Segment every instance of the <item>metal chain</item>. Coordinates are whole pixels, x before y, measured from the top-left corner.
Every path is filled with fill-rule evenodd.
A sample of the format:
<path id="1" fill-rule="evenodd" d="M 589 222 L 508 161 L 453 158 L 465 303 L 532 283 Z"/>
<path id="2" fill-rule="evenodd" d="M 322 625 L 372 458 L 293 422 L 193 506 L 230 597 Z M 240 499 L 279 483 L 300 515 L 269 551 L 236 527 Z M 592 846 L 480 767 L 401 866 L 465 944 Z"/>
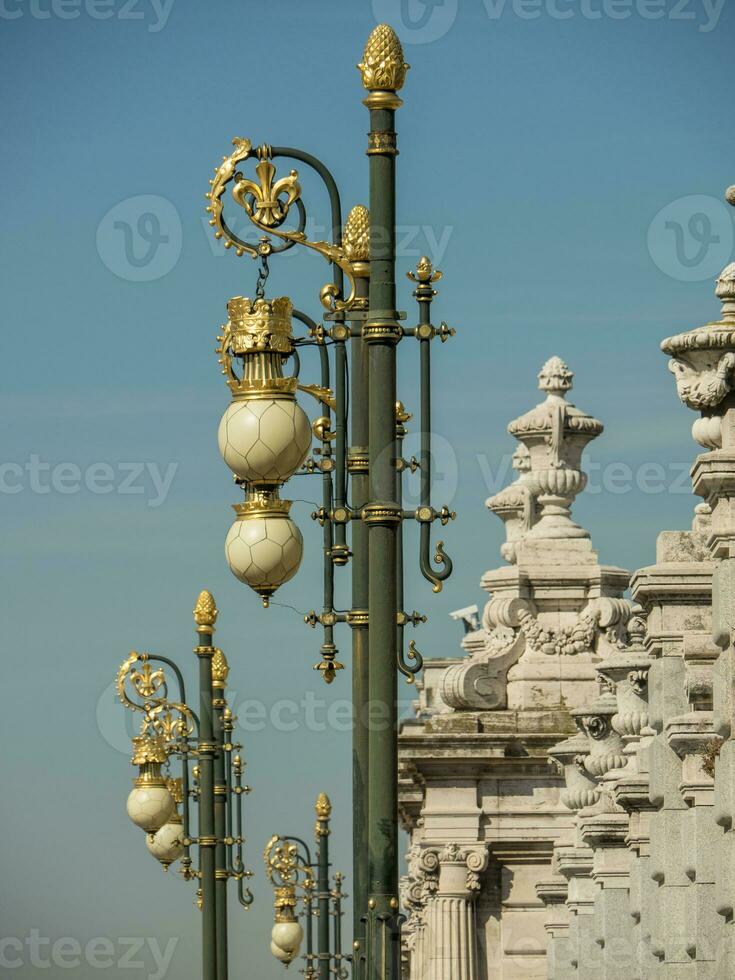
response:
<path id="1" fill-rule="evenodd" d="M 261 265 L 258 273 L 258 277 L 256 285 L 256 299 L 263 299 L 265 295 L 265 287 L 269 274 L 268 255 L 260 255 Z"/>

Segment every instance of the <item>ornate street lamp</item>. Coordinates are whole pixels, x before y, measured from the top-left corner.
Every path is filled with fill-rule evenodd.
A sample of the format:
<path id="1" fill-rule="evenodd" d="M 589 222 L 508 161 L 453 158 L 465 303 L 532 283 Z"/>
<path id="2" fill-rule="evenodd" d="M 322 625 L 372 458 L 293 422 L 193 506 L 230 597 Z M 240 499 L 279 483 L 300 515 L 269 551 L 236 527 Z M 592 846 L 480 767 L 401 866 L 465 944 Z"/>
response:
<path id="1" fill-rule="evenodd" d="M 115 684 L 120 702 L 142 716 L 140 733 L 133 738 L 132 764 L 139 768 L 126 806 L 131 820 L 146 833 L 147 848 L 166 870 L 178 860 L 184 880 L 198 882 L 197 903 L 203 914 L 203 980 L 228 980 L 227 925 L 228 881 L 236 880 L 239 903 L 247 909 L 254 900 L 246 882 L 253 874 L 244 868 L 242 799 L 250 790 L 243 782 L 242 744 L 231 741 L 235 720 L 226 702 L 226 688 L 229 669 L 225 654 L 211 643 L 218 613 L 212 594 L 202 591 L 193 610 L 199 642 L 194 650 L 199 662 L 199 715 L 188 706 L 182 672 L 174 661 L 162 656 L 132 652 L 120 666 Z M 194 833 L 190 800 L 196 801 L 197 827 Z M 179 760 L 180 775 L 172 775 L 172 760 Z M 198 866 L 193 865 L 192 848 L 198 848 Z M 175 694 L 170 693 L 169 675 L 175 680 Z"/>
<path id="2" fill-rule="evenodd" d="M 408 519 L 420 524 L 419 567 L 436 593 L 453 567 L 440 542 L 432 549 L 431 526 L 437 520 L 444 524 L 455 516 L 447 507 L 436 511 L 430 501 L 431 473 L 430 352 L 434 339 L 447 340 L 455 331 L 432 324 L 431 307 L 440 274 L 425 257 L 411 273 L 418 310 L 416 326 L 404 326 L 396 308 L 395 169 L 398 152 L 394 124 L 407 69 L 400 43 L 391 27 L 380 24 L 369 37 L 360 69 L 370 116 L 368 143 L 370 209 L 354 207 L 344 225 L 339 191 L 331 173 L 319 159 L 298 149 L 233 140 L 234 150 L 216 169 L 206 197 L 214 235 L 239 255 L 249 254 L 260 263 L 255 299 L 237 297 L 228 303 L 228 320 L 219 336 L 218 354 L 234 399 L 220 424 L 219 441 L 223 456 L 245 494 L 224 547 L 232 571 L 268 602 L 275 591 L 298 571 L 303 539 L 289 516 L 290 503 L 279 496 L 282 486 L 296 473 L 322 475 L 322 504 L 312 516 L 322 525 L 325 566 L 323 606 L 306 617 L 307 623 L 324 628 L 320 662 L 315 666 L 329 684 L 340 668 L 333 629 L 345 622 L 352 628 L 352 693 L 354 706 L 353 831 L 355 975 L 373 980 L 399 976 L 401 918 L 398 911 L 397 673 L 411 681 L 423 662 L 413 643 L 404 651 L 404 627 L 425 622 L 425 617 L 404 610 L 402 525 Z M 332 264 L 333 277 L 321 290 L 325 325 L 293 307 L 288 298 L 265 299 L 270 259 L 297 244 L 317 252 Z M 409 337 L 418 341 L 420 368 L 420 459 L 403 460 L 402 442 L 410 416 L 396 397 L 396 355 L 398 344 Z M 330 241 L 310 241 L 305 232 L 307 212 L 296 170 L 277 177 L 275 161 L 282 157 L 307 166 L 323 180 L 331 203 Z M 352 608 L 340 612 L 334 605 L 335 567 L 352 570 Z M 257 245 L 236 235 L 226 213 L 235 202 L 262 236 Z M 402 483 L 406 469 L 420 471 L 420 503 L 415 510 L 404 509 Z M 319 383 L 306 385 L 300 381 L 300 352 L 315 349 L 320 359 Z M 299 390 L 319 400 L 321 412 L 310 428 L 295 398 Z M 293 335 L 294 320 L 307 329 L 303 337 Z M 253 161 L 255 174 L 247 177 L 241 169 Z M 309 457 L 310 434 L 320 443 Z M 379 722 L 368 726 L 368 705 Z"/>
<path id="3" fill-rule="evenodd" d="M 310 847 L 301 838 L 275 835 L 266 845 L 264 856 L 267 873 L 275 892 L 275 922 L 271 937 L 271 953 L 287 967 L 298 956 L 303 941 L 306 937 L 305 968 L 301 971 L 307 980 L 345 980 L 350 974 L 345 965 L 351 958 L 343 956 L 341 931 L 342 905 L 345 896 L 342 890 L 343 876 L 337 871 L 330 882 L 329 836 L 332 806 L 326 794 L 321 793 L 315 805 L 317 817 L 315 828 L 316 858 L 313 862 Z M 301 904 L 306 929 L 301 925 L 297 911 Z M 317 944 L 314 950 L 313 922 L 317 921 Z"/>

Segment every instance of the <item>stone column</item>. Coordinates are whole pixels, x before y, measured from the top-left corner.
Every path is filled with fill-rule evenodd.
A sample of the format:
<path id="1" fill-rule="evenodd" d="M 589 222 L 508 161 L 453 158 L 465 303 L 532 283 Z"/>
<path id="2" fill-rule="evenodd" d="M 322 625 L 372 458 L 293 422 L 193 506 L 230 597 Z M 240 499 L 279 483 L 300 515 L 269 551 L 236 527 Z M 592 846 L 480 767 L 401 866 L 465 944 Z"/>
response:
<path id="1" fill-rule="evenodd" d="M 629 895 L 630 855 L 625 843 L 628 830 L 628 815 L 613 801 L 611 789 L 617 771 L 625 767 L 624 743 L 621 735 L 611 724 L 618 711 L 617 698 L 608 690 L 587 708 L 572 712 L 576 722 L 589 738 L 589 750 L 583 761 L 584 768 L 597 782 L 599 796 L 596 803 L 578 813 L 579 835 L 583 843 L 589 846 L 593 853 L 592 879 L 595 883 L 594 938 L 599 950 L 589 949 L 590 963 L 579 962 L 580 975 L 585 977 L 593 972 L 605 980 L 628 980 L 635 960 L 635 952 L 632 948 Z"/>
<path id="2" fill-rule="evenodd" d="M 699 854 L 703 865 L 696 870 L 706 876 L 697 913 L 703 922 L 709 920 L 707 876 L 715 874 L 715 907 L 723 919 L 715 956 L 717 978 L 735 976 L 735 929 L 733 925 L 735 850 L 733 831 L 733 806 L 732 679 L 733 635 L 735 623 L 735 264 L 729 265 L 718 279 L 716 292 L 722 303 L 721 319 L 702 328 L 667 339 L 661 347 L 674 356 L 670 366 L 677 380 L 678 394 L 688 406 L 699 410 L 703 416 L 694 423 L 693 435 L 708 451 L 698 457 L 692 471 L 694 492 L 703 497 L 713 514 L 706 542 L 710 557 L 715 563 L 712 585 L 712 638 L 721 651 L 713 675 L 717 708 L 710 729 L 701 724 L 698 731 L 682 731 L 680 739 L 705 764 L 697 767 L 697 759 L 689 762 L 689 772 L 695 786 L 699 784 L 697 811 L 706 806 L 717 823 L 714 829 L 703 817 L 696 826 L 706 852 Z M 715 776 L 714 796 L 707 794 L 707 776 Z M 730 203 L 735 205 L 735 192 L 730 188 Z M 714 848 L 714 863 L 705 861 Z M 716 935 L 710 922 L 710 937 Z M 725 741 L 720 749 L 719 740 L 724 736 Z"/>
<path id="3" fill-rule="evenodd" d="M 654 654 L 660 657 L 652 671 L 652 724 L 657 733 L 651 748 L 651 798 L 658 808 L 651 821 L 651 873 L 659 883 L 658 924 L 652 950 L 660 956 L 662 978 L 731 977 L 735 966 L 728 951 L 732 904 L 721 897 L 733 888 L 727 862 L 727 839 L 732 817 L 717 803 L 731 793 L 731 772 L 716 764 L 722 716 L 713 714 L 713 682 L 718 688 L 728 671 L 724 662 L 732 657 L 733 601 L 729 570 L 735 553 L 735 263 L 722 272 L 716 290 L 723 304 L 721 319 L 662 341 L 681 401 L 700 414 L 692 428 L 693 437 L 708 451 L 698 457 L 692 471 L 694 491 L 705 500 L 698 507 L 692 534 L 660 535 L 657 550 L 658 564 L 634 577 L 633 587 L 647 602 L 654 615 L 654 629 L 648 628 Z M 727 770 L 723 794 L 711 777 Z M 728 693 L 714 690 L 714 699 L 724 705 Z M 721 937 L 716 909 L 726 917 Z M 724 884 L 717 899 L 717 878 Z M 705 635 L 711 631 L 716 647 Z"/>
<path id="4" fill-rule="evenodd" d="M 593 980 L 600 975 L 590 968 L 591 959 L 599 953 L 594 943 L 594 908 L 595 886 L 591 876 L 593 864 L 593 853 L 590 847 L 582 841 L 577 828 L 571 836 L 562 840 L 555 846 L 553 863 L 556 871 L 568 883 L 566 898 L 568 921 L 563 953 L 554 957 L 554 980 L 571 980 L 583 977 Z M 600 796 L 595 780 L 583 765 L 588 748 L 588 738 L 580 732 L 553 747 L 547 753 L 565 777 L 565 788 L 561 794 L 561 802 L 575 813 L 596 803 Z"/>
<path id="5" fill-rule="evenodd" d="M 642 925 L 643 908 L 648 906 L 650 877 L 648 866 L 649 847 L 648 819 L 650 808 L 646 745 L 654 733 L 649 727 L 648 704 L 648 675 L 651 663 L 645 644 L 645 621 L 638 606 L 628 624 L 629 646 L 598 664 L 598 672 L 614 693 L 618 709 L 611 719 L 612 728 L 622 737 L 624 755 L 628 761 L 624 769 L 606 773 L 612 799 L 628 815 L 627 830 L 624 842 L 629 852 L 627 883 L 628 890 L 627 909 L 630 919 L 626 924 L 630 931 L 630 945 L 632 954 L 628 976 L 647 977 L 656 963 L 650 951 L 650 933 L 646 917 Z"/>
<path id="6" fill-rule="evenodd" d="M 431 850 L 422 855 L 424 866 L 438 870 L 438 887 L 427 905 L 425 942 L 426 946 L 426 980 L 478 980 L 477 947 L 474 900 L 480 888 L 480 874 L 487 868 L 488 854 L 485 847 L 466 847 L 450 842 L 441 851 Z"/>
<path id="7" fill-rule="evenodd" d="M 560 874 L 537 882 L 536 893 L 547 909 L 545 927 L 548 937 L 547 961 L 548 967 L 548 980 L 563 980 L 571 974 L 571 945 L 569 936 L 570 926 L 570 911 L 567 903 L 569 886 L 567 880 Z"/>
<path id="8" fill-rule="evenodd" d="M 402 881 L 401 897 L 403 906 L 407 913 L 407 920 L 403 929 L 404 958 L 408 963 L 406 974 L 407 980 L 426 980 L 427 974 L 426 924 L 427 909 L 438 889 L 438 863 L 435 852 L 421 849 L 420 845 L 411 845 L 407 856 L 408 874 Z"/>

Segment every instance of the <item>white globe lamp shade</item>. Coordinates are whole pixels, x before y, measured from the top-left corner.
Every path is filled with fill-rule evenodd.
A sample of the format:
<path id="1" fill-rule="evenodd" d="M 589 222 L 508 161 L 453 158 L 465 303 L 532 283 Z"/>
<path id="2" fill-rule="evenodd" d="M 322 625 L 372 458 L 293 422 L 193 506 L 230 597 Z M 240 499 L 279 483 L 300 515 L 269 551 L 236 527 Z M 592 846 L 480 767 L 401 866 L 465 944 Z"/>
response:
<path id="1" fill-rule="evenodd" d="M 291 579 L 299 569 L 303 553 L 303 539 L 300 531 L 288 514 L 290 501 L 270 500 L 270 509 L 256 506 L 251 501 L 235 507 L 238 516 L 228 532 L 225 543 L 225 553 L 230 569 L 239 580 L 248 585 L 263 598 L 266 606 L 271 595 L 282 585 Z"/>
<path id="2" fill-rule="evenodd" d="M 167 787 L 163 785 L 153 785 L 135 786 L 127 798 L 127 812 L 133 823 L 148 833 L 155 833 L 168 821 L 175 809 L 175 802 Z"/>
<path id="3" fill-rule="evenodd" d="M 154 833 L 148 833 L 146 840 L 147 847 L 152 856 L 156 858 L 166 869 L 180 857 L 184 850 L 183 839 L 183 828 L 180 820 L 170 820 Z"/>
<path id="4" fill-rule="evenodd" d="M 305 412 L 292 397 L 274 398 L 238 398 L 229 405 L 221 420 L 218 433 L 219 448 L 225 462 L 237 477 L 256 487 L 276 486 L 285 483 L 303 463 L 310 449 L 312 437 L 311 425 Z"/>

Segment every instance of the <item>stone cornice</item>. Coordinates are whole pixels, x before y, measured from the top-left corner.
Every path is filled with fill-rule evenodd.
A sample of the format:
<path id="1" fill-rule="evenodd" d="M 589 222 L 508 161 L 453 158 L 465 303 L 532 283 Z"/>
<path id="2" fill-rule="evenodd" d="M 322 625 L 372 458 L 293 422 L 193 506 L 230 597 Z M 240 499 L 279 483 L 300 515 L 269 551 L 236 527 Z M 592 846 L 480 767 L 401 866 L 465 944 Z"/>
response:
<path id="1" fill-rule="evenodd" d="M 621 846 L 626 842 L 629 826 L 629 816 L 624 812 L 618 813 L 605 813 L 586 816 L 580 814 L 579 821 L 580 836 L 583 842 L 591 847 Z"/>
<path id="2" fill-rule="evenodd" d="M 631 580 L 631 590 L 636 601 L 652 600 L 664 605 L 667 600 L 674 603 L 681 601 L 682 596 L 690 596 L 692 601 L 700 602 L 702 598 L 708 598 L 711 593 L 711 579 L 714 568 L 713 562 L 666 562 L 642 568 L 634 573 Z"/>

